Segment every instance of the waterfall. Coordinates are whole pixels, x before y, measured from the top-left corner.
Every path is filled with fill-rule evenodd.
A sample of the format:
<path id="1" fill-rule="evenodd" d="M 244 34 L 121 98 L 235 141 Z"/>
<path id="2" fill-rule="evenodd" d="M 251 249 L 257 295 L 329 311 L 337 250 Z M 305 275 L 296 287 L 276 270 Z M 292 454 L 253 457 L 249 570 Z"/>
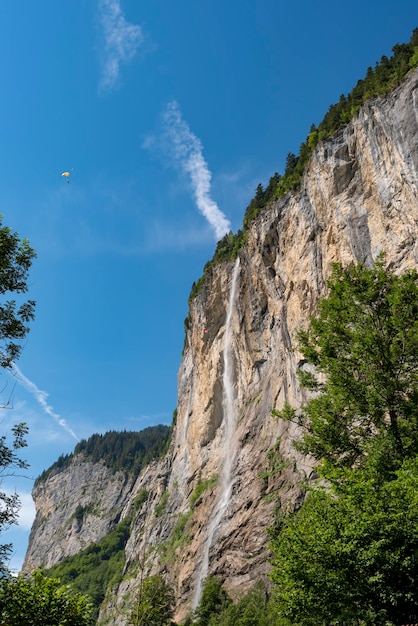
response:
<path id="1" fill-rule="evenodd" d="M 199 604 L 203 582 L 208 574 L 209 564 L 209 552 L 214 540 L 215 534 L 226 512 L 231 497 L 234 481 L 233 470 L 236 458 L 236 442 L 234 438 L 236 427 L 236 412 L 234 392 L 233 367 L 233 360 L 234 354 L 233 345 L 232 319 L 236 295 L 236 290 L 239 273 L 239 257 L 237 257 L 232 278 L 225 329 L 223 357 L 224 361 L 223 384 L 223 419 L 224 435 L 222 459 L 222 466 L 219 477 L 219 494 L 209 520 L 207 538 L 204 549 L 200 572 L 197 580 L 194 601 L 194 609 Z"/>

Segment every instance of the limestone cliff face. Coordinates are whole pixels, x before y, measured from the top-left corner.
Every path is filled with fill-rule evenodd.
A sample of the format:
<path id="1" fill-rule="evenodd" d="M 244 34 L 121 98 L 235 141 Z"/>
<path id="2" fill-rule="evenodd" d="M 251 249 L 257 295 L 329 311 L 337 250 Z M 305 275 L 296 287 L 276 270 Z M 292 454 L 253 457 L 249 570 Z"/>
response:
<path id="1" fill-rule="evenodd" d="M 315 313 L 318 299 L 326 293 L 326 282 L 333 261 L 371 263 L 382 250 L 389 264 L 398 271 L 418 265 L 418 71 L 413 72 L 390 97 L 375 99 L 364 105 L 355 119 L 330 139 L 318 145 L 307 170 L 299 193 L 282 198 L 264 210 L 252 225 L 236 266 L 232 263 L 215 267 L 191 305 L 185 350 L 178 377 L 177 420 L 169 452 L 164 459 L 149 466 L 132 486 L 120 485 L 120 496 L 115 505 L 121 518 L 132 512 L 134 499 L 141 489 L 147 489 L 149 499 L 134 515 L 126 555 L 126 578 L 101 612 L 103 623 L 123 624 L 120 611 L 137 586 L 141 572 L 163 572 L 175 588 L 178 600 L 177 618 L 182 618 L 198 599 L 203 579 L 208 573 L 220 576 L 230 593 L 240 594 L 269 572 L 266 528 L 271 524 L 274 501 L 265 496 L 279 490 L 284 505 L 292 506 L 300 494 L 299 477 L 312 474 L 312 459 L 299 457 L 291 444 L 298 435 L 296 426 L 275 420 L 270 409 L 281 408 L 286 400 L 295 405 L 304 401 L 295 373 L 304 364 L 295 344 L 295 333 Z M 83 542 L 99 538 L 113 517 L 104 514 L 96 528 L 87 517 L 78 534 L 69 523 L 70 506 L 59 522 L 56 497 L 71 480 L 65 471 L 34 491 L 38 512 L 28 552 L 32 564 L 40 564 L 50 545 L 54 545 L 48 563 L 81 547 Z M 266 477 L 266 453 L 277 441 L 283 460 L 281 472 Z M 67 497 L 75 501 L 83 488 L 81 481 Z M 115 491 L 119 488 L 116 475 L 109 483 Z M 46 517 L 51 508 L 51 523 Z M 85 479 L 80 472 L 77 482 Z"/>
<path id="2" fill-rule="evenodd" d="M 73 459 L 71 465 L 62 471 L 53 475 L 35 487 L 32 493 L 37 512 L 35 521 L 32 527 L 28 548 L 25 558 L 24 569 L 29 570 L 41 565 L 47 569 L 67 556 L 71 556 L 92 543 L 98 541 L 109 533 L 119 521 L 122 507 L 131 494 L 131 486 L 122 472 L 112 474 L 111 470 L 100 464 L 88 462 L 83 455 L 76 455 Z"/>

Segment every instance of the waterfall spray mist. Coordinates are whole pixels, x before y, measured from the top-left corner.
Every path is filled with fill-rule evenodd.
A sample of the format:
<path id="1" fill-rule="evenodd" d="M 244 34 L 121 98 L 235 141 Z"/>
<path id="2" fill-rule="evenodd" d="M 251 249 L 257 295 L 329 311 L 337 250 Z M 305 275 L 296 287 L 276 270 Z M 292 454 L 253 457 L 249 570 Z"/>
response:
<path id="1" fill-rule="evenodd" d="M 209 566 L 209 553 L 215 537 L 216 532 L 226 512 L 232 493 L 234 482 L 233 470 L 236 458 L 236 442 L 234 435 L 236 428 L 236 414 L 233 369 L 233 360 L 234 356 L 233 345 L 232 319 L 233 315 L 239 271 L 239 256 L 235 264 L 232 280 L 225 329 L 223 357 L 224 361 L 223 386 L 223 416 L 224 436 L 221 473 L 220 474 L 219 494 L 209 520 L 207 540 L 205 544 L 200 572 L 196 584 L 194 603 L 194 608 L 198 605 L 201 595 L 203 582 L 208 574 Z"/>

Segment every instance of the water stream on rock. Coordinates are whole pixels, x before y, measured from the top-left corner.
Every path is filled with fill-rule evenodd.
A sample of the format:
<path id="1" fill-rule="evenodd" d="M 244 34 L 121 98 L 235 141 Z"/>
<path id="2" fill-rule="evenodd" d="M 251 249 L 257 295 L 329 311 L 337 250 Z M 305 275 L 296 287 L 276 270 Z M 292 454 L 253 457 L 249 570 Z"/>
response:
<path id="1" fill-rule="evenodd" d="M 215 534 L 226 512 L 231 497 L 234 480 L 233 469 L 236 457 L 236 443 L 233 438 L 236 428 L 236 413 L 234 387 L 233 344 L 232 319 L 236 297 L 236 290 L 239 273 L 239 256 L 235 264 L 232 280 L 225 329 L 223 357 L 224 361 L 223 384 L 223 417 L 224 437 L 222 455 L 222 464 L 219 477 L 219 495 L 213 508 L 209 522 L 207 539 L 205 545 L 200 572 L 196 584 L 194 603 L 194 609 L 199 604 L 203 583 L 208 573 L 209 565 L 209 552 L 214 540 Z"/>

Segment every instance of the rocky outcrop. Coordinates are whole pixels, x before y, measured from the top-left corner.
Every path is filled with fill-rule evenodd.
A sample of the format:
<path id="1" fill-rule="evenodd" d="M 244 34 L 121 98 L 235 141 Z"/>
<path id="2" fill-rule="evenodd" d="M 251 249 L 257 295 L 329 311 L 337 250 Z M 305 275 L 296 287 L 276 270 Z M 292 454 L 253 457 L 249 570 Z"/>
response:
<path id="1" fill-rule="evenodd" d="M 32 569 L 40 565 L 49 568 L 67 556 L 72 556 L 92 543 L 98 541 L 109 533 L 119 521 L 124 503 L 129 500 L 132 494 L 132 486 L 123 472 L 114 473 L 103 464 L 92 463 L 85 459 L 84 455 L 76 455 L 73 459 L 71 465 L 36 485 L 32 493 L 37 513 L 32 528 L 24 565 L 25 570 Z"/>
<path id="2" fill-rule="evenodd" d="M 296 406 L 305 400 L 297 382 L 297 370 L 304 365 L 295 343 L 295 333 L 315 313 L 318 301 L 326 292 L 326 282 L 333 262 L 371 264 L 383 250 L 388 264 L 399 272 L 418 265 L 418 71 L 414 71 L 388 98 L 375 98 L 362 107 L 358 115 L 332 138 L 319 144 L 309 164 L 299 193 L 287 195 L 265 209 L 251 226 L 234 275 L 234 264 L 214 266 L 197 296 L 191 301 L 185 349 L 178 377 L 177 419 L 168 456 L 145 469 L 132 486 L 120 484 L 120 500 L 113 505 L 118 485 L 106 508 L 118 507 L 120 519 L 132 512 L 134 499 L 144 487 L 149 494 L 148 500 L 133 516 L 130 538 L 126 548 L 126 578 L 102 610 L 102 618 L 113 624 L 121 624 L 120 610 L 138 586 L 139 572 L 163 572 L 175 588 L 178 601 L 177 619 L 183 617 L 198 599 L 202 580 L 207 573 L 218 575 L 232 594 L 240 594 L 269 573 L 267 532 L 278 492 L 284 505 L 292 506 L 302 495 L 299 478 L 312 475 L 312 459 L 300 457 L 291 444 L 298 435 L 297 426 L 274 419 L 271 408 L 281 408 L 286 400 Z M 83 490 L 83 473 L 70 480 L 71 468 L 39 487 L 34 495 L 38 510 L 27 557 L 33 565 L 44 564 L 43 557 L 53 544 L 48 563 L 58 560 L 94 536 L 88 533 L 90 512 L 77 533 L 74 520 L 70 525 L 70 505 L 58 520 L 59 495 L 73 479 L 74 489 Z M 266 453 L 275 444 L 283 460 L 277 472 L 269 472 Z M 104 529 L 113 517 L 104 515 L 100 528 Z M 86 507 L 91 501 L 91 494 L 85 497 Z"/>

